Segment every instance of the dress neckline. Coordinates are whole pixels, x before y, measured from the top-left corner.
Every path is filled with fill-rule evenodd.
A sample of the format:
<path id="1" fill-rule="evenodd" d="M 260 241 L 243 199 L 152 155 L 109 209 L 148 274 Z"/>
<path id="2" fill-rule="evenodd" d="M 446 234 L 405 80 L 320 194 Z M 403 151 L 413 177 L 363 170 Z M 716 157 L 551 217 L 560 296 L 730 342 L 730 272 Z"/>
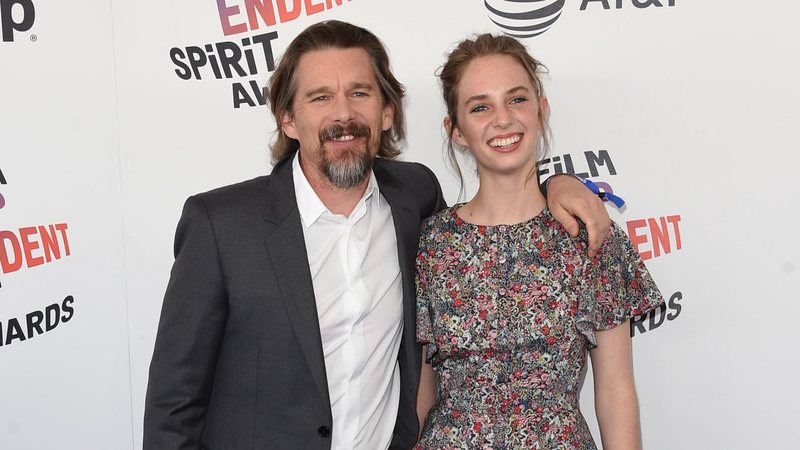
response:
<path id="1" fill-rule="evenodd" d="M 456 204 L 449 208 L 449 214 L 457 226 L 463 226 L 461 225 L 484 229 L 512 229 L 526 226 L 550 216 L 549 208 L 545 205 L 542 210 L 533 216 L 520 222 L 511 224 L 506 224 L 486 225 L 474 223 L 463 219 L 457 214 L 457 210 L 466 204 L 466 202 Z"/>

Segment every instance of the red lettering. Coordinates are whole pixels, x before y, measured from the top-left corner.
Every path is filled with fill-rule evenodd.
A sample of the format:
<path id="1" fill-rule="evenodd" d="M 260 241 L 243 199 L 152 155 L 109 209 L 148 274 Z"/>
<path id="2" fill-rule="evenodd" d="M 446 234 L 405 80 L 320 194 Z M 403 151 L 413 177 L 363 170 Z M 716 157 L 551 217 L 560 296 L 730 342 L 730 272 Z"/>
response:
<path id="1" fill-rule="evenodd" d="M 65 257 L 70 255 L 70 249 L 66 232 L 68 225 L 65 223 L 55 224 L 55 229 L 60 231 L 62 236 L 65 253 Z"/>
<path id="2" fill-rule="evenodd" d="M 19 270 L 22 265 L 22 254 L 20 246 L 15 234 L 10 231 L 0 230 L 0 265 L 2 268 L 3 273 L 10 273 Z M 6 243 L 7 240 L 11 245 L 13 260 L 10 257 Z"/>
<path id="3" fill-rule="evenodd" d="M 264 0 L 245 0 L 245 6 L 248 18 L 250 30 L 255 30 L 259 29 L 258 16 L 262 19 L 267 26 L 274 26 L 276 23 L 275 13 L 272 4 L 272 0 L 262 1 Z"/>
<path id="4" fill-rule="evenodd" d="M 639 249 L 640 244 L 648 243 L 648 239 L 647 235 L 640 235 L 636 233 L 636 229 L 645 227 L 648 223 L 643 219 L 627 221 L 628 234 L 636 250 L 640 255 L 643 260 L 647 260 L 652 258 L 652 252 L 648 251 L 644 252 Z"/>
<path id="5" fill-rule="evenodd" d="M 60 248 L 58 244 L 55 228 L 53 224 L 49 225 L 49 230 L 43 226 L 38 227 L 46 262 L 51 262 L 54 256 L 56 259 L 60 259 L 61 255 Z"/>
<path id="6" fill-rule="evenodd" d="M 673 229 L 675 236 L 676 246 L 676 250 L 680 250 L 682 248 L 680 231 L 678 223 L 682 220 L 680 215 L 672 215 L 666 217 L 667 222 L 673 224 Z"/>
<path id="7" fill-rule="evenodd" d="M 302 14 L 310 16 L 343 4 L 345 0 L 237 0 L 239 4 L 243 3 L 247 18 L 246 22 L 238 23 L 231 23 L 234 18 L 242 13 L 241 5 L 228 5 L 231 0 L 216 0 L 221 25 L 225 36 L 244 32 L 261 28 L 262 23 L 268 27 L 273 26 L 278 22 L 285 23 L 299 18 Z"/>
<path id="8" fill-rule="evenodd" d="M 62 245 L 64 256 L 70 256 L 70 248 L 67 234 L 68 226 L 66 222 L 47 226 L 43 225 L 19 228 L 18 234 L 8 230 L 0 230 L 0 265 L 3 273 L 10 273 L 21 269 L 24 261 L 29 269 L 30 268 L 62 258 Z M 36 254 L 37 250 L 43 254 Z"/>
<path id="9" fill-rule="evenodd" d="M 26 227 L 19 229 L 19 235 L 28 268 L 34 267 L 39 265 L 44 264 L 44 258 L 41 256 L 33 257 L 33 251 L 39 248 L 39 241 L 32 241 L 28 238 L 32 235 L 37 233 L 37 227 Z"/>
<path id="10" fill-rule="evenodd" d="M 308 16 L 321 12 L 325 10 L 325 6 L 323 3 L 315 4 L 314 5 L 313 0 L 305 0 L 306 13 Z"/>
<path id="11" fill-rule="evenodd" d="M 649 218 L 648 222 L 653 244 L 653 257 L 657 257 L 661 255 L 661 249 L 663 249 L 665 254 L 670 253 L 671 251 L 669 230 L 667 228 L 666 217 L 660 217 L 660 227 L 655 218 Z"/>
<path id="12" fill-rule="evenodd" d="M 238 5 L 231 6 L 227 6 L 224 0 L 218 0 L 216 1 L 218 8 L 221 25 L 223 29 L 223 34 L 226 36 L 240 33 L 248 31 L 245 23 L 233 25 L 229 22 L 232 16 L 239 15 L 240 10 Z"/>
<path id="13" fill-rule="evenodd" d="M 292 4 L 292 8 L 290 11 L 287 7 L 287 0 L 275 0 L 277 4 L 280 20 L 283 23 L 293 20 L 297 19 L 299 17 L 301 10 L 301 0 L 288 0 Z"/>
<path id="14" fill-rule="evenodd" d="M 679 224 L 681 217 L 680 215 L 665 216 L 627 221 L 628 234 L 637 251 L 642 259 L 645 260 L 667 254 L 674 250 L 680 250 L 682 246 Z M 640 250 L 640 245 L 647 242 L 652 242 L 652 250 L 644 251 Z M 649 230 L 649 235 L 645 234 L 637 234 L 637 229 L 645 227 L 647 226 Z M 673 241 L 671 235 L 674 235 L 674 248 L 672 245 Z M 671 233 L 669 224 L 673 225 Z"/>

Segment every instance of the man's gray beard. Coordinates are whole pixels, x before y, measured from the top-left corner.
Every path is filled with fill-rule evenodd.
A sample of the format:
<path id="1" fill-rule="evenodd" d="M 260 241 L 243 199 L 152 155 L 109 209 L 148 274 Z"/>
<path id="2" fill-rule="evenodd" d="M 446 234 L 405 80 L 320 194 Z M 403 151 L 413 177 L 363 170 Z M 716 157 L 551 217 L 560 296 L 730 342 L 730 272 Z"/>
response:
<path id="1" fill-rule="evenodd" d="M 372 167 L 372 159 L 367 152 L 355 151 L 357 152 L 351 152 L 345 157 L 332 161 L 323 156 L 320 166 L 323 172 L 331 183 L 335 186 L 341 189 L 350 189 L 355 187 L 364 181 L 369 174 Z"/>

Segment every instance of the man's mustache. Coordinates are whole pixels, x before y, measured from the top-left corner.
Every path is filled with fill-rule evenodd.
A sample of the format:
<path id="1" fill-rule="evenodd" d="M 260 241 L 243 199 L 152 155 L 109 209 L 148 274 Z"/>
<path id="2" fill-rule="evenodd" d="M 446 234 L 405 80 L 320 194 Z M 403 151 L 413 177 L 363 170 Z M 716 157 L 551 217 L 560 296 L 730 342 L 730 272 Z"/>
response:
<path id="1" fill-rule="evenodd" d="M 351 135 L 355 138 L 359 138 L 364 137 L 369 138 L 371 132 L 369 126 L 360 122 L 353 121 L 346 124 L 335 123 L 328 126 L 321 130 L 319 134 L 320 141 L 324 142 L 329 140 L 338 139 L 344 136 Z"/>

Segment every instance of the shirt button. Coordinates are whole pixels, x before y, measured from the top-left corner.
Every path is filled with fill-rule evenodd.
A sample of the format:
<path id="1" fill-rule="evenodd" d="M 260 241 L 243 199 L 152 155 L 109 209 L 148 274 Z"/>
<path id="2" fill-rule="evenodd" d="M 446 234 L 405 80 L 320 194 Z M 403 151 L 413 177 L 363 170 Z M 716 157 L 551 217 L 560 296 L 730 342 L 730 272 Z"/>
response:
<path id="1" fill-rule="evenodd" d="M 326 438 L 330 436 L 331 432 L 330 433 L 330 428 L 327 426 L 322 426 L 318 428 L 318 433 L 321 437 Z"/>

